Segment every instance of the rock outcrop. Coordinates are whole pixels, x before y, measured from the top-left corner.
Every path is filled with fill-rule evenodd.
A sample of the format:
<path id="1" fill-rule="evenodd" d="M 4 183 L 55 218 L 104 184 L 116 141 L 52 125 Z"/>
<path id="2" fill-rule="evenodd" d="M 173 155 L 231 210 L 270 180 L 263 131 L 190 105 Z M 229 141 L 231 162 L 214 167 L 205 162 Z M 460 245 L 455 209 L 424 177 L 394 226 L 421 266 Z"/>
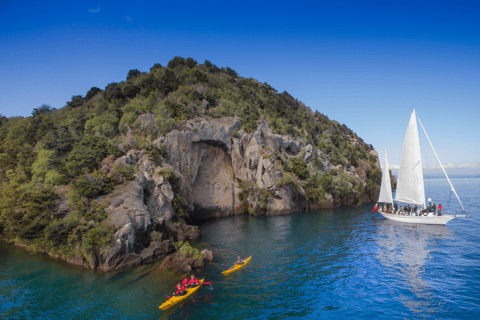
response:
<path id="1" fill-rule="evenodd" d="M 289 136 L 276 134 L 272 132 L 265 121 L 260 122 L 256 131 L 250 135 L 239 129 L 241 124 L 238 118 L 221 118 L 208 121 L 204 119 L 190 120 L 179 130 L 174 130 L 167 135 L 164 141 L 168 154 L 168 162 L 181 176 L 181 188 L 185 207 L 194 219 L 205 219 L 244 213 L 249 206 L 252 213 L 269 215 L 284 214 L 300 211 L 308 208 L 333 207 L 371 201 L 370 196 L 367 192 L 352 191 L 350 196 L 335 200 L 333 195 L 327 194 L 323 203 L 319 202 L 317 206 L 308 203 L 301 181 L 296 189 L 293 185 L 281 184 L 284 174 L 279 157 L 288 158 L 301 156 L 312 169 L 312 161 L 315 157 L 324 162 L 325 171 L 334 169 L 343 172 L 364 187 L 366 183 L 365 169 L 361 167 L 333 165 L 318 152 L 315 156 L 313 147 L 309 144 L 305 144 L 299 139 L 293 139 Z M 251 188 L 247 199 L 240 200 L 239 195 L 245 188 L 245 183 L 251 183 L 255 188 Z M 258 206 L 259 198 L 268 191 L 269 195 L 263 208 Z"/>
<path id="2" fill-rule="evenodd" d="M 362 191 L 367 179 L 367 167 L 363 162 L 358 165 L 334 165 L 318 150 L 298 139 L 273 133 L 265 121 L 259 122 L 256 131 L 250 134 L 241 129 L 239 118 L 225 118 L 206 120 L 202 118 L 188 121 L 179 129 L 174 130 L 164 137 L 160 135 L 153 142 L 154 148 L 166 150 L 168 157 L 154 157 L 146 151 L 133 148 L 133 133 L 128 130 L 122 147 L 127 148 L 126 154 L 118 159 L 108 157 L 98 166 L 107 176 L 115 174 L 116 170 L 131 172 L 129 179 L 101 200 L 108 202 L 105 212 L 108 216 L 107 220 L 115 229 L 113 244 L 106 253 L 99 250 L 88 262 L 80 257 L 71 258 L 70 263 L 108 271 L 149 263 L 163 259 L 162 267 L 182 272 L 190 272 L 192 268 L 201 267 L 214 256 L 209 250 L 193 255 L 174 248 L 179 243 L 200 238 L 200 230 L 180 219 L 178 210 L 184 210 L 192 220 L 198 220 L 247 213 L 258 215 L 271 215 L 286 214 L 314 208 L 329 208 L 371 201 L 375 194 L 368 190 Z M 314 171 L 314 160 L 323 173 L 336 169 L 347 181 L 333 179 L 332 184 L 343 183 L 343 189 L 349 191 L 341 196 L 324 190 L 322 199 L 308 202 L 305 182 L 285 171 L 284 165 L 290 158 L 301 159 L 310 171 Z M 153 114 L 146 114 L 138 121 L 145 126 L 151 126 L 155 121 Z M 361 187 L 353 189 L 353 183 Z"/>

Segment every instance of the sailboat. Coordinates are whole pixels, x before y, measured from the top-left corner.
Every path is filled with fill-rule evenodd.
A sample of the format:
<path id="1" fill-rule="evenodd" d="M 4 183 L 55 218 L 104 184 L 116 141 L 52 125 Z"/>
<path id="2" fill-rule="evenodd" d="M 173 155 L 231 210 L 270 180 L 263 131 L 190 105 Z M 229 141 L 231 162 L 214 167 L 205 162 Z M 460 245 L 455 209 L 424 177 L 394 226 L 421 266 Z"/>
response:
<path id="1" fill-rule="evenodd" d="M 424 181 L 421 155 L 417 124 L 417 118 L 425 134 L 450 185 L 452 191 L 456 196 L 464 212 L 466 212 L 443 166 L 440 161 L 426 132 L 420 120 L 416 115 L 415 110 L 413 110 L 407 130 L 402 151 L 400 166 L 395 199 L 393 201 L 387 156 L 385 151 L 384 163 L 382 175 L 382 182 L 378 203 L 389 203 L 393 205 L 394 201 L 426 208 Z M 433 212 L 423 213 L 419 210 L 408 214 L 402 214 L 393 210 L 385 210 L 383 207 L 378 210 L 381 215 L 389 220 L 400 221 L 410 223 L 444 225 L 451 220 L 457 217 L 466 217 L 466 215 L 450 215 L 446 214 L 438 215 Z"/>

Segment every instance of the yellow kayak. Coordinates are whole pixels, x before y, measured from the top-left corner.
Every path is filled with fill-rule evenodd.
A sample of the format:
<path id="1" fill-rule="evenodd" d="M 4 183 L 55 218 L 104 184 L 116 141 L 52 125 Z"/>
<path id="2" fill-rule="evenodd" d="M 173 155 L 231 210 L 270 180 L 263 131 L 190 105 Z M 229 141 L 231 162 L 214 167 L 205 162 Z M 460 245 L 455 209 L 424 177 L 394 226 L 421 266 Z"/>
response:
<path id="1" fill-rule="evenodd" d="M 242 268 L 250 261 L 251 257 L 251 256 L 246 259 L 244 259 L 242 264 L 235 264 L 235 266 L 233 268 L 226 271 L 222 272 L 222 274 L 227 275 L 228 275 Z"/>
<path id="2" fill-rule="evenodd" d="M 190 296 L 199 289 L 202 285 L 204 281 L 204 279 L 198 281 L 201 283 L 197 286 L 192 288 L 186 288 L 186 294 L 181 296 L 173 296 L 159 307 L 161 310 L 165 310 L 178 303 L 184 300 Z"/>

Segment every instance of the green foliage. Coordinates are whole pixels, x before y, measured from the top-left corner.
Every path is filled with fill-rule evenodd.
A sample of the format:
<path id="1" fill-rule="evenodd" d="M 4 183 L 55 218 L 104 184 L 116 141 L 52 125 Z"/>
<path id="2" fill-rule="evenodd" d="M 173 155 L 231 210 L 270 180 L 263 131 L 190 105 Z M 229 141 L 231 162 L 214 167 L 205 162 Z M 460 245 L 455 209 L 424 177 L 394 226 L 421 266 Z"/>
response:
<path id="1" fill-rule="evenodd" d="M 70 184 L 73 186 L 69 195 L 69 199 L 75 202 L 81 197 L 84 196 L 92 199 L 108 193 L 112 190 L 113 187 L 109 178 L 104 177 L 99 171 L 95 171 L 91 173 L 92 174 L 87 173 L 81 176 Z"/>
<path id="2" fill-rule="evenodd" d="M 169 61 L 167 66 L 169 69 L 173 69 L 179 66 L 184 66 L 186 63 L 185 59 L 181 57 L 177 56 L 176 56 L 171 60 Z"/>
<path id="3" fill-rule="evenodd" d="M 87 93 L 84 100 L 88 102 L 90 100 L 99 93 L 103 91 L 102 90 L 96 87 L 92 87 Z"/>
<path id="4" fill-rule="evenodd" d="M 91 119 L 85 122 L 85 134 L 90 135 L 107 137 L 108 138 L 113 138 L 117 135 L 118 119 L 114 114 L 107 113 L 103 113 L 100 115 L 95 116 Z"/>
<path id="5" fill-rule="evenodd" d="M 46 188 L 39 184 L 30 183 L 26 184 L 26 176 L 20 169 L 16 172 L 10 171 L 8 174 L 10 180 L 1 190 L 0 196 L 3 198 L 0 204 L 0 223 L 3 234 L 9 241 L 16 238 L 29 240 L 36 239 L 43 237 L 44 230 L 51 220 L 50 216 L 53 210 L 54 202 L 57 198 L 50 188 Z"/>
<path id="6" fill-rule="evenodd" d="M 299 192 L 301 191 L 301 187 L 300 185 L 289 172 L 285 172 L 284 176 L 278 181 L 278 185 L 281 186 L 285 186 L 289 185 L 294 188 L 297 192 Z"/>
<path id="7" fill-rule="evenodd" d="M 32 179 L 35 180 L 39 180 L 39 181 L 43 182 L 47 173 L 50 169 L 51 158 L 54 154 L 55 152 L 51 150 L 40 150 L 38 154 L 38 157 L 32 165 Z"/>
<path id="8" fill-rule="evenodd" d="M 45 114 L 48 114 L 52 112 L 53 110 L 50 105 L 44 104 L 38 108 L 34 108 L 32 112 L 32 116 L 37 116 Z"/>
<path id="9" fill-rule="evenodd" d="M 257 203 L 262 209 L 266 209 L 268 205 L 268 200 L 270 196 L 270 192 L 264 189 L 260 189 L 260 198 L 258 202 Z"/>
<path id="10" fill-rule="evenodd" d="M 126 79 L 127 81 L 132 79 L 141 74 L 141 72 L 140 71 L 136 69 L 131 69 L 133 70 L 129 70 L 128 74 Z"/>
<path id="11" fill-rule="evenodd" d="M 197 61 L 192 58 L 188 57 L 190 58 L 188 58 L 185 60 L 185 64 L 190 68 L 192 68 L 196 66 L 197 65 Z"/>
<path id="12" fill-rule="evenodd" d="M 192 247 L 188 241 L 180 241 L 174 243 L 174 248 L 183 255 L 187 257 L 191 257 L 195 259 L 203 259 L 205 256 L 196 248 Z"/>
<path id="13" fill-rule="evenodd" d="M 117 163 L 119 164 L 114 165 L 114 169 L 120 176 L 123 181 L 126 181 L 133 180 L 135 176 L 135 169 L 133 166 L 121 163 Z"/>
<path id="14" fill-rule="evenodd" d="M 92 253 L 94 246 L 101 247 L 105 247 L 113 242 L 113 227 L 109 225 L 99 225 L 89 229 L 82 237 L 82 250 L 85 256 L 87 256 Z"/>
<path id="15" fill-rule="evenodd" d="M 68 155 L 66 167 L 71 174 L 75 176 L 86 170 L 86 172 L 92 172 L 95 168 L 97 163 L 98 163 L 109 154 L 113 154 L 119 157 L 122 153 L 117 147 L 110 143 L 108 139 L 102 136 L 96 136 L 86 135 L 80 142 L 76 143 L 72 151 Z"/>
<path id="16" fill-rule="evenodd" d="M 305 188 L 304 187 L 306 197 L 309 202 L 316 202 L 320 200 L 323 197 L 324 193 L 321 188 L 322 184 L 322 180 L 320 175 L 316 174 L 312 175 L 307 179 L 306 183 Z"/>
<path id="17" fill-rule="evenodd" d="M 308 178 L 309 174 L 308 168 L 306 163 L 303 157 L 291 157 L 290 160 L 294 174 L 301 179 L 304 180 Z"/>
<path id="18" fill-rule="evenodd" d="M 367 186 L 369 191 L 374 191 L 379 190 L 379 187 L 381 182 L 381 178 L 382 174 L 380 169 L 374 165 L 370 165 L 367 169 L 366 171 L 367 179 Z"/>

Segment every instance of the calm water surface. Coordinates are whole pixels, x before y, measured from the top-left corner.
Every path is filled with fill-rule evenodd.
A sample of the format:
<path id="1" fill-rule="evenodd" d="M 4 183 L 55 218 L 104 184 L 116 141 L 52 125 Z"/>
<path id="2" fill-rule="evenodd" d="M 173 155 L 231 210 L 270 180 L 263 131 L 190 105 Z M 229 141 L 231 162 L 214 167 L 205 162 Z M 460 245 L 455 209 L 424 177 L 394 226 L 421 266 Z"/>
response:
<path id="1" fill-rule="evenodd" d="M 201 227 L 204 241 L 214 247 L 215 257 L 214 263 L 197 275 L 213 281 L 213 286 L 205 286 L 191 298 L 167 311 L 160 311 L 158 307 L 172 291 L 179 278 L 170 272 L 159 271 L 157 264 L 106 274 L 78 269 L 42 256 L 33 256 L 20 249 L 0 243 L 0 319 L 246 319 L 389 318 L 476 319 L 480 313 L 480 178 L 452 179 L 466 208 L 472 216 L 467 219 L 454 219 L 445 226 L 408 225 L 380 219 L 371 215 L 371 205 L 358 208 L 349 208 L 274 217 L 256 217 L 242 216 L 206 221 Z M 425 180 L 427 196 L 446 207 L 450 194 L 447 181 L 440 180 Z M 230 267 L 238 255 L 244 257 L 253 256 L 248 266 L 227 277 L 219 273 Z M 458 206 L 452 198 L 451 208 Z"/>

